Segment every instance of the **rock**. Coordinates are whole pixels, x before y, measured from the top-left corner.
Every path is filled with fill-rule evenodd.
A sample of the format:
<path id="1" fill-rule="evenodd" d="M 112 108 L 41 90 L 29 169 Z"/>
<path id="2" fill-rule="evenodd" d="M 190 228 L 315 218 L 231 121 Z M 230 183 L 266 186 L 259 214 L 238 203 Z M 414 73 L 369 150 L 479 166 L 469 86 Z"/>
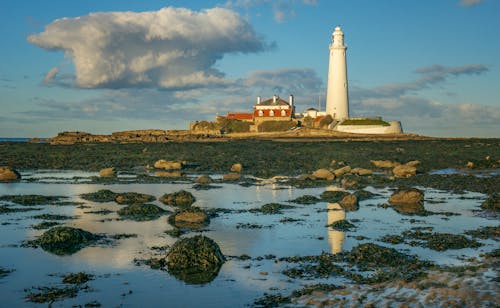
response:
<path id="1" fill-rule="evenodd" d="M 174 193 L 169 194 L 165 194 L 161 197 L 160 197 L 159 201 L 167 205 L 182 207 L 188 207 L 192 205 L 196 200 L 194 196 L 189 192 L 182 190 L 179 191 Z"/>
<path id="2" fill-rule="evenodd" d="M 355 211 L 359 209 L 358 199 L 356 195 L 352 194 L 349 194 L 342 198 L 342 199 L 339 203 L 344 210 L 347 211 Z"/>
<path id="3" fill-rule="evenodd" d="M 481 204 L 481 209 L 492 210 L 496 211 L 500 210 L 500 194 L 495 193 L 491 195 Z"/>
<path id="4" fill-rule="evenodd" d="M 394 210 L 399 213 L 405 215 L 424 215 L 426 212 L 424 206 L 420 203 L 410 203 L 406 204 L 396 204 L 392 205 Z"/>
<path id="5" fill-rule="evenodd" d="M 206 185 L 211 184 L 213 181 L 211 177 L 209 176 L 204 175 L 195 179 L 195 182 L 199 184 Z"/>
<path id="6" fill-rule="evenodd" d="M 316 177 L 312 175 L 308 174 L 302 174 L 296 177 L 298 178 L 295 178 L 299 181 L 305 181 L 309 180 L 312 181 L 316 180 Z"/>
<path id="7" fill-rule="evenodd" d="M 321 198 L 325 201 L 329 202 L 330 203 L 336 203 L 343 199 L 345 197 L 349 195 L 349 193 L 345 191 L 338 190 L 334 191 L 326 190 L 328 191 L 324 191 L 321 195 Z"/>
<path id="8" fill-rule="evenodd" d="M 84 247 L 97 241 L 101 236 L 93 234 L 87 231 L 81 229 L 64 226 L 57 226 L 41 234 L 43 235 L 32 243 L 39 245 L 45 250 L 58 255 L 72 254 Z"/>
<path id="9" fill-rule="evenodd" d="M 466 165 L 466 169 L 467 168 L 471 169 L 475 167 L 473 166 L 475 166 L 473 162 L 469 161 L 468 161 Z"/>
<path id="10" fill-rule="evenodd" d="M 388 160 L 372 160 L 370 161 L 375 167 L 380 168 L 393 168 L 400 165 L 400 164 L 396 162 L 392 162 Z"/>
<path id="11" fill-rule="evenodd" d="M 352 168 L 350 166 L 347 166 L 340 168 L 333 171 L 334 175 L 337 177 L 339 177 L 347 173 L 351 172 Z"/>
<path id="12" fill-rule="evenodd" d="M 424 195 L 423 192 L 415 188 L 411 188 L 413 189 L 403 190 L 399 190 L 393 193 L 390 198 L 388 202 L 392 205 L 411 204 L 421 203 L 424 199 Z"/>
<path id="13" fill-rule="evenodd" d="M 416 167 L 404 165 L 400 165 L 395 167 L 394 166 L 393 172 L 394 176 L 398 178 L 403 178 L 410 177 L 415 175 L 417 170 Z"/>
<path id="14" fill-rule="evenodd" d="M 319 169 L 313 172 L 312 175 L 313 176 L 318 179 L 325 179 L 331 181 L 335 178 L 335 176 L 332 172 L 327 169 L 321 168 L 323 169 Z"/>
<path id="15" fill-rule="evenodd" d="M 235 181 L 240 179 L 241 177 L 242 176 L 238 173 L 231 173 L 227 174 L 224 174 L 223 176 L 223 180 L 230 181 Z"/>
<path id="16" fill-rule="evenodd" d="M 171 161 L 167 161 L 162 159 L 157 161 L 154 164 L 154 168 L 160 169 L 171 170 L 178 170 L 182 169 L 182 162 Z"/>
<path id="17" fill-rule="evenodd" d="M 289 202 L 290 202 L 307 205 L 316 203 L 322 201 L 322 200 L 314 196 L 310 195 L 305 195 L 301 196 L 296 198 L 297 199 L 289 200 Z"/>
<path id="18" fill-rule="evenodd" d="M 203 228 L 209 224 L 209 218 L 207 214 L 202 210 L 196 207 L 190 207 L 177 211 L 169 217 L 169 223 L 175 227 L 181 229 L 190 229 L 195 230 Z"/>
<path id="19" fill-rule="evenodd" d="M 118 194 L 110 190 L 104 189 L 105 190 L 100 190 L 96 192 L 90 193 L 81 194 L 80 196 L 81 198 L 89 201 L 98 202 L 110 202 L 115 201 L 116 198 Z"/>
<path id="20" fill-rule="evenodd" d="M 21 175 L 15 170 L 9 167 L 4 166 L 0 166 L 0 182 L 5 182 L 16 181 L 21 179 Z"/>
<path id="21" fill-rule="evenodd" d="M 345 178 L 341 180 L 341 184 L 343 188 L 347 189 L 354 188 L 358 187 L 358 182 L 355 180 L 347 179 Z"/>
<path id="22" fill-rule="evenodd" d="M 360 176 L 370 175 L 373 174 L 373 171 L 369 169 L 359 168 L 353 168 L 351 171 L 351 173 L 356 174 Z"/>
<path id="23" fill-rule="evenodd" d="M 412 167 L 416 167 L 422 163 L 418 160 L 412 160 L 414 161 L 410 161 L 404 164 L 404 165 Z"/>
<path id="24" fill-rule="evenodd" d="M 154 196 L 146 194 L 131 192 L 128 192 L 124 193 L 118 193 L 115 198 L 115 201 L 120 204 L 128 204 L 143 203 L 150 202 L 156 200 Z"/>
<path id="25" fill-rule="evenodd" d="M 233 172 L 241 173 L 243 168 L 242 165 L 243 164 L 237 163 L 232 165 L 230 171 Z"/>
<path id="26" fill-rule="evenodd" d="M 99 171 L 99 176 L 102 177 L 116 177 L 116 172 L 114 168 L 104 168 Z"/>
<path id="27" fill-rule="evenodd" d="M 183 174 L 179 171 L 170 171 L 172 172 L 164 171 L 156 171 L 155 174 L 156 177 L 181 177 L 182 175 Z"/>
<path id="28" fill-rule="evenodd" d="M 157 218 L 166 213 L 166 211 L 157 206 L 153 204 L 132 204 L 121 209 L 117 212 L 122 218 L 138 221 L 145 221 L 157 219 Z"/>
<path id="29" fill-rule="evenodd" d="M 167 268 L 170 273 L 179 279 L 191 284 L 204 284 L 213 280 L 217 275 L 221 267 L 225 261 L 225 258 L 216 242 L 211 239 L 200 235 L 182 239 L 175 243 L 167 255 Z"/>
<path id="30" fill-rule="evenodd" d="M 91 280 L 93 280 L 93 275 L 82 272 L 77 272 L 79 273 L 71 273 L 63 277 L 63 283 L 76 284 L 83 284 Z"/>

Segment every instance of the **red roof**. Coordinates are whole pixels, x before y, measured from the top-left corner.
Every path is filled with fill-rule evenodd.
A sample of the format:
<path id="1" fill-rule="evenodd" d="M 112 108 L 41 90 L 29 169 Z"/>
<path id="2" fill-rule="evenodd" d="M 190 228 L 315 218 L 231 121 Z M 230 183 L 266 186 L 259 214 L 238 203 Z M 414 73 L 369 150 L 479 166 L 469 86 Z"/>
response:
<path id="1" fill-rule="evenodd" d="M 253 120 L 253 113 L 230 113 L 228 112 L 226 117 L 227 119 L 238 120 Z"/>

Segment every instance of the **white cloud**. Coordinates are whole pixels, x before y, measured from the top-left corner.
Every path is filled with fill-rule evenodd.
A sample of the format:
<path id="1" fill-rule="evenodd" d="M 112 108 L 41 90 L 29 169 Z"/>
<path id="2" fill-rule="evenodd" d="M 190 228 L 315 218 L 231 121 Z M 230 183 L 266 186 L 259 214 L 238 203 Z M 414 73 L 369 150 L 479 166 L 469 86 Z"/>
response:
<path id="1" fill-rule="evenodd" d="M 460 5 L 467 7 L 469 7 L 477 5 L 485 1 L 481 0 L 460 0 Z"/>
<path id="2" fill-rule="evenodd" d="M 252 53 L 266 50 L 266 44 L 255 32 L 251 25 L 234 12 L 223 8 L 214 8 L 197 12 L 186 9 L 169 7 L 156 11 L 136 13 L 128 12 L 93 13 L 82 17 L 58 19 L 48 25 L 42 33 L 30 35 L 28 41 L 47 50 L 62 50 L 74 63 L 76 75 L 75 85 L 84 88 L 107 88 L 152 87 L 178 89 L 227 84 L 223 73 L 214 68 L 214 64 L 228 53 Z M 52 70 L 46 75 L 53 78 L 55 74 Z"/>

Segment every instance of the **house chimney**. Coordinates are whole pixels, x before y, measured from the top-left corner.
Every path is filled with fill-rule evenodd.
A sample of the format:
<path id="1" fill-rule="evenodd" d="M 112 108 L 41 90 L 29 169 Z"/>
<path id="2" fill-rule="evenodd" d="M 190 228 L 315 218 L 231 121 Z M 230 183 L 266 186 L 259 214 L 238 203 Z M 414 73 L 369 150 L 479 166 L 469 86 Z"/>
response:
<path id="1" fill-rule="evenodd" d="M 261 104 L 261 96 L 257 96 L 257 105 Z"/>
<path id="2" fill-rule="evenodd" d="M 294 103 L 293 98 L 294 100 L 294 96 L 290 94 L 289 98 L 289 102 L 290 106 L 293 106 Z"/>
<path id="3" fill-rule="evenodd" d="M 277 99 L 277 96 L 275 95 L 273 95 L 273 103 L 276 103 Z"/>

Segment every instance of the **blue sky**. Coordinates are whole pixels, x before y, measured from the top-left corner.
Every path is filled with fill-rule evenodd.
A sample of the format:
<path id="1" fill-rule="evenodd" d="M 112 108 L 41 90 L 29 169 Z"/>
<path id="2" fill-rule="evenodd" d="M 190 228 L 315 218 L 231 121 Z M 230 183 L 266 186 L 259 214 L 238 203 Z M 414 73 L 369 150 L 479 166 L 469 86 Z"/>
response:
<path id="1" fill-rule="evenodd" d="M 265 97 L 295 95 L 298 111 L 324 104 L 328 59 L 328 46 L 333 28 L 341 24 L 348 45 L 347 58 L 351 116 L 380 116 L 388 120 L 402 120 L 404 131 L 433 136 L 471 136 L 500 137 L 500 40 L 498 36 L 500 0 L 349 1 L 295 0 L 167 1 L 113 1 L 21 1 L 5 0 L 0 3 L 0 32 L 2 36 L 0 71 L 0 137 L 51 137 L 61 131 L 78 130 L 99 134 L 132 129 L 186 129 L 190 120 L 210 119 L 228 111 L 250 111 L 257 95 Z"/>

